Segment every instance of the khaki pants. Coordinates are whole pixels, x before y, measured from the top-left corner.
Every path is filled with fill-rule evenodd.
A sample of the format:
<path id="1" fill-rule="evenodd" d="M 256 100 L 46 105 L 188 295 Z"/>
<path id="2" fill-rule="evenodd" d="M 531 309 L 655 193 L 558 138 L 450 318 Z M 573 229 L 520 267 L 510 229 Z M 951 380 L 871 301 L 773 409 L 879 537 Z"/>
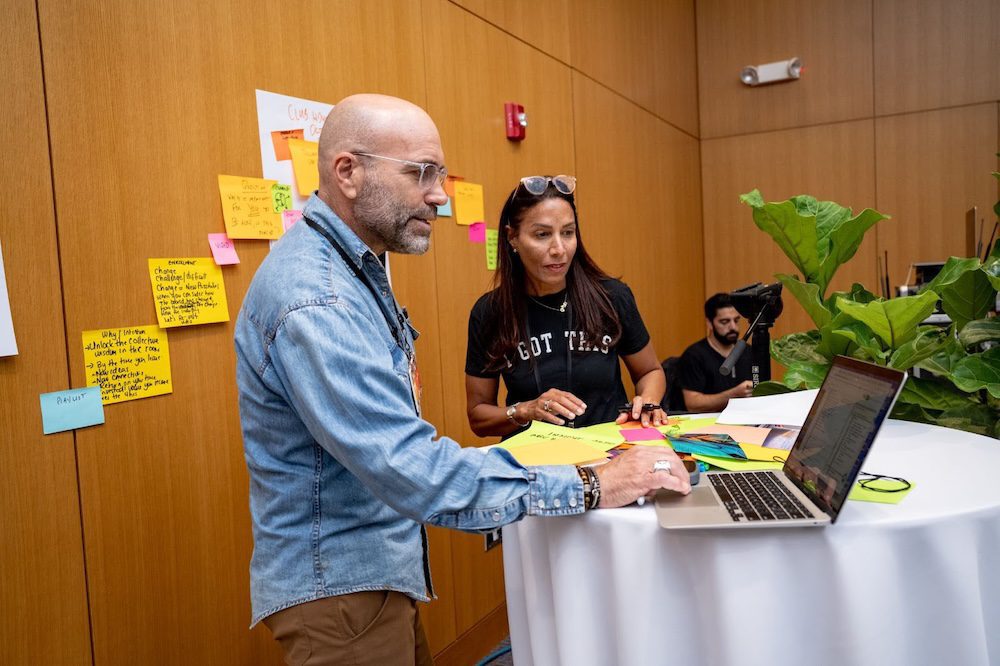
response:
<path id="1" fill-rule="evenodd" d="M 288 666 L 368 666 L 433 666 L 433 661 L 414 600 L 404 594 L 393 591 L 368 591 L 330 597 L 297 605 L 271 615 L 263 620 L 281 646 Z"/>

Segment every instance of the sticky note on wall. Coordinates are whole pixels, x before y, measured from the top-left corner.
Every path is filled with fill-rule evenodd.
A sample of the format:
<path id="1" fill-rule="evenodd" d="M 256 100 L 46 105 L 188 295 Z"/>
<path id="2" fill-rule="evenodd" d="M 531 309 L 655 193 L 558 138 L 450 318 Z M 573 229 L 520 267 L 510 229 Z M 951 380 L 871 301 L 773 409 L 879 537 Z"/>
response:
<path id="1" fill-rule="evenodd" d="M 292 129 L 290 130 L 276 130 L 271 132 L 271 135 L 276 161 L 283 161 L 290 160 L 291 158 L 287 142 L 290 139 L 304 139 L 304 129 Z"/>
<path id="2" fill-rule="evenodd" d="M 240 263 L 233 241 L 224 233 L 209 233 L 208 239 L 215 263 L 219 265 L 231 265 Z"/>
<path id="3" fill-rule="evenodd" d="M 212 258 L 150 258 L 148 264 L 158 322 L 162 328 L 230 321 L 222 272 Z"/>
<path id="4" fill-rule="evenodd" d="M 218 179 L 223 213 L 227 236 L 232 239 L 277 239 L 283 234 L 280 214 L 274 211 L 274 200 L 272 187 L 278 182 L 274 180 L 226 175 L 219 175 Z"/>
<path id="5" fill-rule="evenodd" d="M 485 220 L 482 185 L 459 180 L 455 185 L 455 192 L 454 205 L 457 224 L 466 225 Z"/>
<path id="6" fill-rule="evenodd" d="M 40 403 L 42 416 L 43 434 L 50 434 L 104 423 L 105 419 L 100 388 L 95 386 L 40 394 Z"/>
<path id="7" fill-rule="evenodd" d="M 496 270 L 497 266 L 498 242 L 498 230 L 494 229 L 485 229 L 486 262 L 488 270 Z"/>
<path id="8" fill-rule="evenodd" d="M 88 386 L 100 386 L 102 404 L 109 404 L 171 393 L 172 388 L 167 331 L 155 325 L 84 331 L 82 335 L 86 379 Z"/>
<path id="9" fill-rule="evenodd" d="M 289 139 L 288 144 L 298 193 L 303 196 L 308 196 L 314 191 L 318 189 L 319 182 L 318 173 L 318 143 L 299 139 Z"/>

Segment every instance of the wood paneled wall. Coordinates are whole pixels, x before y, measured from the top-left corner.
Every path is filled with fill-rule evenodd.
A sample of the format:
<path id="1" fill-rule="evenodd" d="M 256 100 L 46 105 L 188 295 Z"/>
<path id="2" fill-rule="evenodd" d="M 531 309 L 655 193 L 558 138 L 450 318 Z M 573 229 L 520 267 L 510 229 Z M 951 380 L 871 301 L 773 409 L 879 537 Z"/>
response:
<path id="1" fill-rule="evenodd" d="M 408 98 L 426 107 L 440 127 L 450 171 L 485 185 L 487 221 L 492 228 L 505 197 L 522 174 L 577 173 L 582 228 L 589 249 L 602 265 L 631 284 L 662 356 L 700 334 L 700 299 L 704 288 L 693 2 L 594 2 L 495 3 L 488 0 L 346 0 L 280 4 L 248 0 L 233 3 L 15 0 L 0 71 L 16 98 L 5 107 L 0 143 L 17 168 L 3 170 L 5 211 L 0 230 L 21 354 L 0 362 L 4 446 L 0 447 L 0 481 L 7 490 L 1 515 L 0 663 L 278 664 L 278 649 L 263 626 L 249 631 L 248 569 L 252 544 L 234 379 L 233 322 L 169 330 L 174 389 L 171 395 L 106 406 L 106 425 L 43 438 L 36 394 L 84 384 L 81 331 L 155 323 L 146 258 L 207 255 L 206 233 L 223 230 L 216 174 L 260 174 L 254 88 L 331 102 L 355 91 L 383 92 Z M 467 311 L 489 284 L 483 246 L 468 243 L 465 230 L 445 217 L 437 223 L 429 256 L 392 258 L 393 284 L 423 335 L 418 342 L 426 415 L 442 433 L 478 445 L 466 423 L 463 375 Z M 483 552 L 482 538 L 431 529 L 432 569 L 440 599 L 422 609 L 432 648 L 441 663 L 471 663 L 506 632 L 501 551 Z M 236 241 L 242 264 L 224 269 L 232 319 L 268 244 Z M 527 106 L 529 139 L 517 145 L 504 139 L 502 104 L 513 99 Z"/>
<path id="2" fill-rule="evenodd" d="M 804 193 L 852 207 L 855 213 L 868 206 L 892 217 L 869 232 L 856 257 L 840 271 L 832 287 L 838 290 L 857 280 L 876 291 L 875 257 L 887 256 L 892 286 L 904 284 L 911 261 L 944 261 L 951 255 L 965 256 L 965 210 L 977 205 L 988 235 L 993 220 L 992 207 L 1000 191 L 990 173 L 997 169 L 1000 69 L 995 65 L 1000 37 L 1000 6 L 990 1 L 887 0 L 793 3 L 782 0 L 767 0 L 746 5 L 726 0 L 697 0 L 706 294 L 754 281 L 770 281 L 775 272 L 790 272 L 791 265 L 771 239 L 754 226 L 749 209 L 737 202 L 738 195 L 757 186 L 769 202 Z M 793 57 L 801 57 L 804 67 L 801 80 L 751 88 L 738 81 L 740 67 Z M 791 296 L 774 332 L 780 334 L 814 327 Z"/>

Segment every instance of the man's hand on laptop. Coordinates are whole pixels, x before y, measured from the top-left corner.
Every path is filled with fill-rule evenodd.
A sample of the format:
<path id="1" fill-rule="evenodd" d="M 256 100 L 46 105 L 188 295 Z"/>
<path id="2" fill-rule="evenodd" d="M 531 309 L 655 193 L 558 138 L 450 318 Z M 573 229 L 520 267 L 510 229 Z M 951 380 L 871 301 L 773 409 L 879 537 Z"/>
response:
<path id="1" fill-rule="evenodd" d="M 671 448 L 638 445 L 632 448 L 603 465 L 593 468 L 599 478 L 601 489 L 600 508 L 614 508 L 628 505 L 656 490 L 663 488 L 686 494 L 690 492 L 689 474 L 675 452 Z M 669 471 L 666 467 L 661 461 L 669 463 Z"/>

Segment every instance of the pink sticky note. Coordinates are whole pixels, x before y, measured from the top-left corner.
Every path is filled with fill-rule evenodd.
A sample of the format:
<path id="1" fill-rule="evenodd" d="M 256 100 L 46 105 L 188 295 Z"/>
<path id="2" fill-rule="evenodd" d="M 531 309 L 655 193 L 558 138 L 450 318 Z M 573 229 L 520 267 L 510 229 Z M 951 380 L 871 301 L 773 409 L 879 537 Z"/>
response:
<path id="1" fill-rule="evenodd" d="M 486 232 L 486 226 L 484 222 L 475 222 L 468 226 L 468 241 L 474 243 L 485 243 L 486 237 L 485 230 Z"/>
<path id="2" fill-rule="evenodd" d="M 627 442 L 652 441 L 665 439 L 665 435 L 655 428 L 636 428 L 634 429 L 622 429 L 620 432 Z"/>
<path id="3" fill-rule="evenodd" d="M 239 264 L 240 261 L 236 252 L 233 241 L 224 233 L 212 233 L 208 235 L 208 239 L 216 265 L 224 265 Z"/>
<path id="4" fill-rule="evenodd" d="M 303 212 L 300 210 L 289 209 L 282 212 L 283 227 L 286 232 L 299 220 L 303 217 Z"/>

